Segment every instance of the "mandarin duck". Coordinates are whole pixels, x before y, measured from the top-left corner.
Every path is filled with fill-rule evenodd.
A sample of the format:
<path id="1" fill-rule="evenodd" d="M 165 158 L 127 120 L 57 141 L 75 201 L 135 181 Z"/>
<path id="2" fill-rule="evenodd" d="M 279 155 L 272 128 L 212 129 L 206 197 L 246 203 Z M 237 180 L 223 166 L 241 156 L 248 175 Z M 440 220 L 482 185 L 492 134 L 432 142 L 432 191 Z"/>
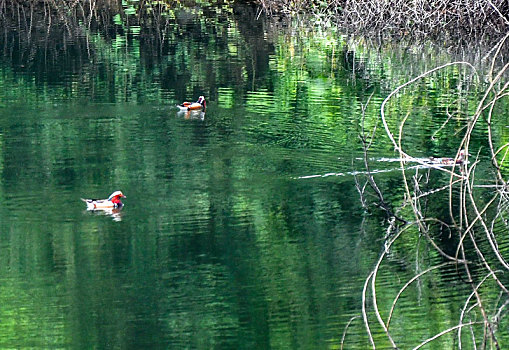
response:
<path id="1" fill-rule="evenodd" d="M 123 206 L 123 204 L 120 198 L 127 198 L 121 191 L 115 191 L 106 199 L 85 199 L 81 198 L 82 201 L 86 202 L 87 206 L 87 210 L 105 210 L 110 209 L 119 208 Z"/>
<path id="2" fill-rule="evenodd" d="M 466 152 L 465 150 L 461 150 L 459 154 L 458 158 L 440 158 L 430 157 L 429 159 L 430 163 L 438 165 L 460 165 L 465 163 L 466 159 Z"/>
<path id="3" fill-rule="evenodd" d="M 205 111 L 206 107 L 206 102 L 204 96 L 200 96 L 196 102 L 184 102 L 181 104 L 176 106 L 181 110 L 179 111 Z"/>

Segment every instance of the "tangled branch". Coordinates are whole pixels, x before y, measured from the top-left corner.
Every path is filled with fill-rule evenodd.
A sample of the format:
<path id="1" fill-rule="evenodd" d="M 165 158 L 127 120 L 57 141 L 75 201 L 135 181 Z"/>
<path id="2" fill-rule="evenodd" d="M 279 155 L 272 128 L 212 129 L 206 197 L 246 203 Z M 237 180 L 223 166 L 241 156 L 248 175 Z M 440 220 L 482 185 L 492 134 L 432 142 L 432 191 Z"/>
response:
<path id="1" fill-rule="evenodd" d="M 498 106 L 509 96 L 509 82 L 505 82 L 509 65 L 498 62 L 501 46 L 505 44 L 508 34 L 500 42 L 494 50 L 487 87 L 481 97 L 474 112 L 466 121 L 461 140 L 457 146 L 456 157 L 450 161 L 450 168 L 413 154 L 403 143 L 409 112 L 399 123 L 397 128 L 391 127 L 387 107 L 394 99 L 410 89 L 418 82 L 438 72 L 455 67 L 466 67 L 474 76 L 478 74 L 473 65 L 467 62 L 453 62 L 432 69 L 395 88 L 381 104 L 380 113 L 384 131 L 400 158 L 401 177 L 404 185 L 405 197 L 402 207 L 410 207 L 413 218 L 402 216 L 399 221 L 392 221 L 388 229 L 392 232 L 386 238 L 382 253 L 366 280 L 363 291 L 363 318 L 373 349 L 377 346 L 371 333 L 376 324 L 368 319 L 367 301 L 371 300 L 371 309 L 391 346 L 396 349 L 398 340 L 391 332 L 390 324 L 401 296 L 411 284 L 419 280 L 425 275 L 449 265 L 456 266 L 459 281 L 466 283 L 473 289 L 466 299 L 458 319 L 458 324 L 422 341 L 415 349 L 420 348 L 444 335 L 457 330 L 457 345 L 462 349 L 462 328 L 471 328 L 471 343 L 484 349 L 489 342 L 495 349 L 500 349 L 497 333 L 498 326 L 509 303 L 509 290 L 500 278 L 500 274 L 509 272 L 508 256 L 499 248 L 497 223 L 503 223 L 505 228 L 509 226 L 505 218 L 509 205 L 508 185 L 504 175 L 509 143 L 498 146 L 493 118 Z M 448 261 L 431 266 L 416 274 L 406 282 L 395 296 L 388 312 L 388 317 L 384 318 L 377 299 L 377 277 L 393 247 L 410 228 L 416 228 L 419 235 L 425 237 L 430 247 Z M 476 129 L 487 129 L 490 165 L 494 175 L 492 184 L 480 184 L 475 172 L 480 164 L 485 165 L 479 156 L 469 160 L 469 152 L 472 152 L 474 134 Z M 434 239 L 431 229 L 434 223 L 447 228 L 451 237 L 456 239 L 456 255 L 452 256 L 446 253 Z M 429 217 L 427 213 L 428 197 L 442 193 L 443 197 L 449 204 L 449 217 Z M 423 192 L 421 187 L 429 187 L 429 171 L 448 175 L 449 181 L 447 185 L 429 189 Z M 482 293 L 481 286 L 490 279 L 500 290 L 500 298 L 496 302 Z M 417 170 L 414 176 L 408 177 L 409 161 L 418 164 L 428 172 L 428 176 L 420 176 Z M 482 327 L 483 339 L 476 339 L 475 327 Z M 475 313 L 480 314 L 483 319 L 472 321 L 465 321 Z M 487 245 L 479 243 L 481 233 L 486 239 Z M 365 153 L 369 150 L 370 143 L 364 142 Z M 500 307 L 498 301 L 502 298 L 506 299 Z M 483 191 L 481 198 L 480 191 L 487 188 L 495 191 Z M 383 199 L 383 191 L 379 189 L 379 197 Z M 440 128 L 451 121 L 450 117 Z M 376 183 L 370 172 L 371 181 Z M 465 153 L 466 159 L 460 158 Z M 476 149 L 478 156 L 481 150 Z"/>

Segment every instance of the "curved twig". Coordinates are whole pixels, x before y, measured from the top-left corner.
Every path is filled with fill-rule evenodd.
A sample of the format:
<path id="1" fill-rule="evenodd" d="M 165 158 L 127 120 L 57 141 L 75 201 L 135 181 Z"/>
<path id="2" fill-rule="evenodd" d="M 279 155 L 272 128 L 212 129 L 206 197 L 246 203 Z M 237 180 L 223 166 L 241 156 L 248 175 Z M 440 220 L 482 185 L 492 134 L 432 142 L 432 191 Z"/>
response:
<path id="1" fill-rule="evenodd" d="M 425 345 L 447 333 L 451 332 L 459 328 L 472 325 L 475 324 L 481 324 L 481 322 L 477 322 L 473 321 L 475 322 L 470 322 L 462 324 L 457 325 L 453 327 L 447 329 L 439 333 L 434 336 L 427 339 L 417 346 L 412 349 L 415 350 L 422 348 Z"/>
<path id="2" fill-rule="evenodd" d="M 406 87 L 421 79 L 430 74 L 447 67 L 455 65 L 465 65 L 471 68 L 475 73 L 475 69 L 472 64 L 464 61 L 458 61 L 456 62 L 448 63 L 430 70 L 414 78 L 399 86 L 390 93 L 384 100 L 381 105 L 380 109 L 382 122 L 384 126 L 387 135 L 395 148 L 399 153 L 401 157 L 423 165 L 429 166 L 438 170 L 446 172 L 453 176 L 461 177 L 462 176 L 448 169 L 435 165 L 426 163 L 419 159 L 411 156 L 405 152 L 403 150 L 395 140 L 393 135 L 391 132 L 385 117 L 385 107 L 388 101 L 401 90 Z M 459 153 L 456 157 L 459 158 Z"/>
<path id="3" fill-rule="evenodd" d="M 344 329 L 344 330 L 341 341 L 340 345 L 340 349 L 342 350 L 344 345 L 344 342 L 346 337 L 347 331 L 351 323 L 356 319 L 362 317 L 358 315 L 357 315 L 355 316 L 354 316 L 349 320 Z"/>
<path id="4" fill-rule="evenodd" d="M 366 295 L 367 287 L 369 283 L 369 281 L 372 277 L 374 272 L 372 271 L 366 279 L 364 285 L 362 295 L 362 314 L 364 322 L 369 338 L 371 344 L 374 350 L 375 349 L 376 350 L 376 348 L 371 331 L 369 325 L 369 321 L 367 316 L 366 305 Z"/>
<path id="5" fill-rule="evenodd" d="M 443 267 L 447 265 L 455 264 L 457 262 L 447 262 L 442 264 L 434 266 L 433 266 L 425 270 L 411 278 L 400 290 L 396 296 L 392 304 L 387 321 L 387 329 L 389 329 L 391 319 L 397 302 L 402 293 L 406 290 L 406 288 L 416 280 L 425 274 L 436 269 Z"/>

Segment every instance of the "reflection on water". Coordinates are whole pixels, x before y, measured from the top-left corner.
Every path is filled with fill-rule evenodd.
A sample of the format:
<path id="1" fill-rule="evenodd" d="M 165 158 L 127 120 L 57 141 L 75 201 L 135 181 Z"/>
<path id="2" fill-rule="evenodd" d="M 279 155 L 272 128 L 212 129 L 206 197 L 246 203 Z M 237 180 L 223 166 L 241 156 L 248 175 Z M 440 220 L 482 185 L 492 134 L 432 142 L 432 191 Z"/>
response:
<path id="1" fill-rule="evenodd" d="M 123 210 L 123 206 L 119 207 L 121 208 L 107 208 L 97 209 L 99 208 L 93 209 L 87 209 L 86 212 L 95 215 L 104 215 L 109 216 L 113 219 L 111 220 L 118 222 L 122 220 L 122 215 L 121 211 Z"/>
<path id="2" fill-rule="evenodd" d="M 328 30 L 301 28 L 288 33 L 273 24 L 255 20 L 257 10 L 244 7 L 231 11 L 196 10 L 176 15 L 178 20 L 161 33 L 152 28 L 122 28 L 122 18 L 112 16 L 115 26 L 106 32 L 92 26 L 64 50 L 56 37 L 44 45 L 27 46 L 19 31 L 9 31 L 0 41 L 4 54 L 0 63 L 0 175 L 0 348 L 77 348 L 339 348 L 345 324 L 361 311 L 361 292 L 366 277 L 380 253 L 385 230 L 383 219 L 362 207 L 354 177 L 365 172 L 359 140 L 362 119 L 366 128 L 375 128 L 379 120 L 379 105 L 389 89 L 433 62 L 424 62 L 419 52 L 398 56 L 395 49 L 372 53 L 360 38 L 357 43 Z M 464 284 L 449 286 L 458 278 L 449 266 L 427 275 L 402 296 L 393 332 L 402 348 L 410 348 L 457 321 L 458 312 L 470 290 Z M 444 122 L 453 103 L 469 98 L 463 88 L 471 80 L 454 70 L 437 78 L 403 102 L 415 110 L 409 122 L 413 138 L 401 140 L 412 145 L 416 154 L 440 156 L 453 154 L 458 142 L 454 122 L 441 129 L 446 137 L 431 139 L 428 130 Z M 420 243 L 409 237 L 396 246 L 378 280 L 389 296 L 378 301 L 387 307 L 402 283 L 439 257 L 426 250 L 413 256 Z M 129 203 L 121 210 L 84 212 L 81 193 L 108 193 L 117 187 L 129 194 Z M 398 173 L 392 162 L 376 162 L 372 171 L 394 202 L 404 200 Z M 355 318 L 347 332 L 348 349 L 364 349 L 370 346 L 363 323 Z M 207 112 L 177 111 L 175 105 L 186 98 L 203 94 L 207 97 Z M 379 135 L 371 150 L 375 159 L 395 157 L 391 146 Z M 373 329 L 377 343 L 384 344 L 383 329 Z M 373 92 L 364 120 L 360 111 Z M 435 343 L 440 347 L 453 341 L 453 335 Z M 448 203 L 436 203 L 435 211 L 448 210 Z M 435 105 L 418 102 L 425 93 Z M 439 61 L 450 57 L 442 53 L 433 56 Z"/>
<path id="3" fill-rule="evenodd" d="M 205 111 L 197 110 L 189 110 L 185 111 L 179 110 L 177 113 L 177 117 L 187 119 L 191 119 L 202 120 L 202 122 L 205 118 Z"/>

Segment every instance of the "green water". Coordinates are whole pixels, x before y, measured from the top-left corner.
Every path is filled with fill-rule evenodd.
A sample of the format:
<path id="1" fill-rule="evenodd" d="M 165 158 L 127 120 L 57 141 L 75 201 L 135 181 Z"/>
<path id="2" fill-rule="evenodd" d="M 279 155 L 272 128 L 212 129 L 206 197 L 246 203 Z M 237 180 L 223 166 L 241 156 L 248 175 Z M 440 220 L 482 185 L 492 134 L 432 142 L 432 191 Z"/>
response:
<path id="1" fill-rule="evenodd" d="M 363 209 L 353 175 L 365 171 L 360 140 L 363 106 L 367 103 L 365 124 L 370 127 L 379 122 L 379 106 L 391 89 L 432 66 L 453 60 L 449 53 L 431 48 L 389 48 L 379 51 L 360 38 L 350 38 L 330 29 L 278 26 L 256 18 L 256 9 L 222 7 L 182 11 L 162 38 L 138 28 L 88 29 L 68 37 L 56 27 L 49 38 L 35 30 L 29 41 L 24 32 L 5 25 L 0 70 L 0 348 L 151 349 L 338 349 L 348 321 L 361 314 L 363 284 L 381 252 L 387 225 L 384 214 L 374 207 Z M 453 265 L 425 276 L 402 296 L 391 327 L 400 348 L 410 348 L 458 322 L 459 312 L 472 289 L 459 281 Z M 448 107 L 461 98 L 468 111 L 475 108 L 476 89 L 458 89 L 472 83 L 470 72 L 454 68 L 418 86 L 416 93 L 402 99 L 401 105 L 412 105 L 415 118 L 409 121 L 410 135 L 403 141 L 418 155 L 452 156 L 459 144 L 460 121 L 447 125 L 433 141 L 430 136 L 447 118 Z M 385 317 L 396 292 L 415 272 L 441 260 L 414 235 L 399 243 L 378 277 L 379 298 Z M 401 201 L 404 193 L 397 164 L 377 160 L 396 155 L 379 127 L 371 155 L 379 184 L 390 200 Z M 80 198 L 105 198 L 117 189 L 126 193 L 125 206 L 118 212 L 89 212 Z M 345 337 L 345 349 L 371 348 L 362 319 L 354 319 Z M 207 112 L 188 116 L 177 112 L 175 104 L 201 96 L 207 96 Z M 453 348 L 456 332 L 436 340 L 429 349 Z M 381 327 L 371 329 L 379 348 L 390 346 Z M 433 211 L 448 211 L 448 201 L 434 203 Z M 499 139 L 509 136 L 503 127 Z M 437 184 L 448 178 L 436 176 Z M 507 334 L 498 334 L 508 344 Z"/>

